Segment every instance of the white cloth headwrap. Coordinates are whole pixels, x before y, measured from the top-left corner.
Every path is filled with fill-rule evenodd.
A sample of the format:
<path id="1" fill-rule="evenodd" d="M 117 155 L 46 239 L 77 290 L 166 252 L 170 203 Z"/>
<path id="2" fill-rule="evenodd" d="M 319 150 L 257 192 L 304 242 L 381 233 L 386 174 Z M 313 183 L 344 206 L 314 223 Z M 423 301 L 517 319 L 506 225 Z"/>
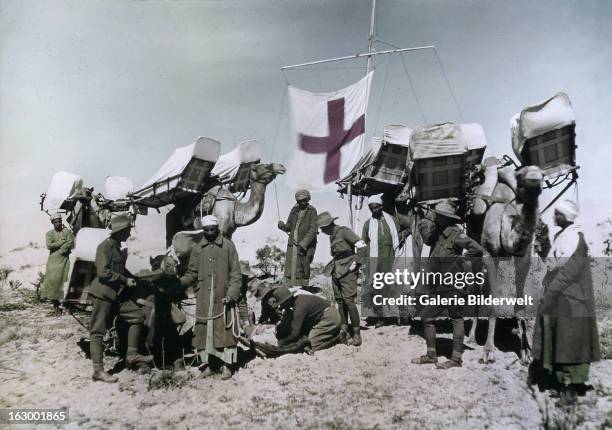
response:
<path id="1" fill-rule="evenodd" d="M 561 201 L 555 206 L 555 210 L 564 215 L 567 221 L 573 222 L 577 217 L 579 213 L 578 206 L 573 201 L 565 199 Z"/>
<path id="2" fill-rule="evenodd" d="M 372 217 L 369 221 L 368 230 L 368 236 L 370 240 L 370 257 L 374 258 L 378 257 L 378 220 Z M 385 221 L 389 227 L 391 234 L 394 253 L 395 255 L 398 251 L 399 237 L 395 223 L 393 219 L 390 215 L 383 211 L 382 213 Z"/>
<path id="3" fill-rule="evenodd" d="M 368 198 L 368 205 L 373 204 L 377 204 L 381 205 L 383 204 L 382 199 L 382 194 L 377 194 L 379 195 L 373 195 Z"/>
<path id="4" fill-rule="evenodd" d="M 202 227 L 211 226 L 217 226 L 219 225 L 219 221 L 217 217 L 213 215 L 207 215 L 201 218 Z"/>

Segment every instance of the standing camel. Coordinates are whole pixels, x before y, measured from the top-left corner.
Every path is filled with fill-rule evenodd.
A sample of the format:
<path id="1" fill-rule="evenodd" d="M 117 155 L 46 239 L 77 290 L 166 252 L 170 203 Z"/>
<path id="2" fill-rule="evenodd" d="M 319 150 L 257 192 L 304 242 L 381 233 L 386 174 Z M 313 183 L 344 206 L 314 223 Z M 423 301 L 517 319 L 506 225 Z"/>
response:
<path id="1" fill-rule="evenodd" d="M 522 297 L 531 261 L 531 252 L 534 236 L 539 218 L 538 199 L 542 191 L 543 172 L 537 166 L 527 166 L 515 171 L 511 166 L 496 169 L 492 159 L 486 159 L 484 165 L 494 168 L 487 170 L 497 176 L 491 179 L 491 173 L 484 180 L 493 179 L 495 184 L 490 198 L 481 197 L 477 189 L 473 208 L 467 219 L 467 232 L 469 236 L 478 241 L 492 257 L 514 257 L 516 293 L 516 297 Z M 494 335 L 496 322 L 496 316 L 492 314 L 489 318 L 489 328 L 481 362 L 487 363 L 495 361 Z M 519 327 L 521 331 L 521 360 L 524 364 L 529 361 L 529 347 L 526 331 L 526 324 L 522 316 L 519 320 Z M 475 317 L 467 341 L 474 343 L 476 323 Z M 497 265 L 494 266 L 494 273 L 489 273 L 489 279 L 497 285 Z M 515 308 L 515 314 L 522 309 Z"/>
<path id="2" fill-rule="evenodd" d="M 190 230 L 197 228 L 200 216 L 208 213 L 216 216 L 219 220 L 220 231 L 226 238 L 231 238 L 237 228 L 253 224 L 261 217 L 264 207 L 266 187 L 280 174 L 284 174 L 286 170 L 282 164 L 256 164 L 251 167 L 250 178 L 250 191 L 249 198 L 245 201 L 239 201 L 227 188 L 219 184 L 214 186 L 198 199 L 179 203 L 166 215 L 166 231 L 167 245 L 170 246 L 176 233 L 183 230 Z"/>

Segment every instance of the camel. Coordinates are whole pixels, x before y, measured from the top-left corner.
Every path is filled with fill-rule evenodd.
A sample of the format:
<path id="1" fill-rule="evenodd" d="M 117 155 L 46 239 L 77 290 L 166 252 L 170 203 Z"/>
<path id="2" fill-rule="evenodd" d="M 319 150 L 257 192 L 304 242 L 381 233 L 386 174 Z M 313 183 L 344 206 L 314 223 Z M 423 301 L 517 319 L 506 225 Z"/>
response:
<path id="1" fill-rule="evenodd" d="M 492 257 L 514 257 L 516 293 L 517 298 L 522 296 L 531 261 L 531 252 L 535 231 L 539 221 L 538 198 L 542 191 L 543 173 L 537 166 L 526 166 L 516 171 L 510 166 L 498 168 L 498 161 L 489 157 L 483 164 L 485 168 L 485 182 L 477 189 L 472 208 L 467 218 L 467 234 L 479 242 Z M 495 361 L 494 335 L 496 322 L 496 316 L 489 316 L 489 328 L 481 362 L 488 363 Z M 521 332 L 521 363 L 526 364 L 530 359 L 526 322 L 519 316 L 519 328 Z M 475 343 L 475 331 L 477 318 L 474 319 L 468 338 L 468 343 Z M 490 282 L 497 283 L 497 269 L 496 264 L 489 275 Z M 482 197 L 483 188 L 491 189 L 490 198 Z M 515 308 L 515 314 L 522 309 Z"/>
<path id="2" fill-rule="evenodd" d="M 227 238 L 231 238 L 237 228 L 253 224 L 261 217 L 264 207 L 266 187 L 280 174 L 284 174 L 286 170 L 282 164 L 252 164 L 250 175 L 250 191 L 249 198 L 245 201 L 239 201 L 224 185 L 218 184 L 214 185 L 202 196 L 183 202 L 177 202 L 174 208 L 166 215 L 166 232 L 167 246 L 171 245 L 175 233 L 184 230 L 192 230 L 199 227 L 200 209 L 202 215 L 208 213 L 216 216 L 219 220 L 221 233 Z"/>

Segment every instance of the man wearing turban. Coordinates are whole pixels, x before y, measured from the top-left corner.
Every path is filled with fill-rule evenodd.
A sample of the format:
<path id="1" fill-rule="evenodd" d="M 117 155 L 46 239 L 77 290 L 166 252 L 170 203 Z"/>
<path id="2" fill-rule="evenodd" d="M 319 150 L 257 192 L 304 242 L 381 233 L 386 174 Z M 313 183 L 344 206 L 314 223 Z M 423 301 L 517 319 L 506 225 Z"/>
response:
<path id="1" fill-rule="evenodd" d="M 295 195 L 296 203 L 290 212 L 287 222 L 279 221 L 278 228 L 285 232 L 289 235 L 287 247 L 284 272 L 284 276 L 290 285 L 307 286 L 310 276 L 310 266 L 314 257 L 317 243 L 317 228 L 316 224 L 317 212 L 315 208 L 309 204 L 311 198 L 310 193 L 306 190 L 298 190 Z"/>
<path id="2" fill-rule="evenodd" d="M 529 383 L 538 384 L 541 389 L 554 389 L 560 392 L 560 404 L 564 406 L 574 403 L 578 394 L 584 394 L 589 373 L 590 363 L 600 360 L 600 352 L 594 302 L 593 285 L 588 246 L 581 228 L 575 222 L 579 212 L 576 204 L 568 199 L 556 204 L 554 215 L 554 223 L 562 229 L 555 236 L 547 261 L 548 270 L 543 281 L 545 289 L 538 310 L 533 340 L 533 361 L 529 374 Z"/>
<path id="3" fill-rule="evenodd" d="M 202 218 L 203 238 L 192 249 L 186 274 L 180 278 L 181 285 L 185 287 L 193 286 L 196 299 L 196 320 L 193 331 L 194 335 L 193 344 L 203 362 L 209 364 L 203 373 L 204 377 L 220 372 L 223 380 L 231 378 L 237 359 L 237 342 L 232 330 L 238 328 L 239 320 L 232 321 L 236 326 L 231 325 L 233 309 L 239 301 L 242 284 L 241 266 L 234 243 L 220 233 L 218 219 L 211 214 Z"/>
<path id="4" fill-rule="evenodd" d="M 375 264 L 368 264 L 369 279 L 376 272 L 383 273 L 392 272 L 393 270 L 395 255 L 398 250 L 400 241 L 400 228 L 399 224 L 395 218 L 383 210 L 383 206 L 382 195 L 373 195 L 368 200 L 368 207 L 371 213 L 371 218 L 364 223 L 362 233 L 362 238 L 368 246 L 369 252 L 370 262 Z M 362 303 L 371 307 L 376 323 L 376 328 L 383 326 L 383 317 L 387 316 L 382 306 L 377 306 L 373 305 L 372 298 L 368 297 Z M 381 294 L 381 292 L 372 289 L 369 294 Z"/>
<path id="5" fill-rule="evenodd" d="M 49 252 L 43 284 L 41 290 L 41 296 L 53 303 L 55 315 L 59 315 L 61 311 L 59 307 L 59 303 L 63 296 L 63 285 L 67 278 L 69 270 L 69 255 L 74 245 L 74 237 L 70 229 L 64 227 L 62 223 L 62 216 L 58 213 L 54 213 L 50 215 L 50 220 L 54 228 L 46 233 L 46 245 Z"/>

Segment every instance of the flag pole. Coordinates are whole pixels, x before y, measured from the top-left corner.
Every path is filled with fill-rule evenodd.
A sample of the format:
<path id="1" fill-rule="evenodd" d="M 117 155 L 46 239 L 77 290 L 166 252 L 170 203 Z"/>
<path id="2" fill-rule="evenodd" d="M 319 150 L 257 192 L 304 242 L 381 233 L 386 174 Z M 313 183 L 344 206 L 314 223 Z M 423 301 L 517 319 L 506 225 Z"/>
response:
<path id="1" fill-rule="evenodd" d="M 370 28 L 368 43 L 368 54 L 373 54 L 373 47 L 375 31 L 376 0 L 372 0 L 372 6 Z M 361 213 L 359 205 L 355 206 L 356 213 L 354 218 L 353 215 L 352 194 L 349 199 L 350 203 L 350 211 L 351 229 L 358 232 L 360 225 L 360 213 Z M 372 69 L 372 61 L 373 55 L 367 55 L 366 76 Z M 359 197 L 357 200 L 359 201 Z M 349 187 L 350 190 L 350 184 Z"/>
<path id="2" fill-rule="evenodd" d="M 374 42 L 375 24 L 376 1 L 377 0 L 372 0 L 372 7 L 371 18 L 369 38 L 368 48 L 368 52 L 370 55 L 373 51 L 372 47 Z M 366 74 L 371 71 L 371 67 L 372 55 L 367 57 L 367 61 Z"/>
<path id="3" fill-rule="evenodd" d="M 298 64 L 285 66 L 281 67 L 281 70 L 285 70 L 297 68 L 307 66 L 331 62 L 352 59 L 368 57 L 379 55 L 390 54 L 402 52 L 423 50 L 428 49 L 434 49 L 436 45 L 430 45 L 426 46 L 423 46 L 407 48 L 395 49 L 363 53 L 347 56 L 333 58 Z"/>

